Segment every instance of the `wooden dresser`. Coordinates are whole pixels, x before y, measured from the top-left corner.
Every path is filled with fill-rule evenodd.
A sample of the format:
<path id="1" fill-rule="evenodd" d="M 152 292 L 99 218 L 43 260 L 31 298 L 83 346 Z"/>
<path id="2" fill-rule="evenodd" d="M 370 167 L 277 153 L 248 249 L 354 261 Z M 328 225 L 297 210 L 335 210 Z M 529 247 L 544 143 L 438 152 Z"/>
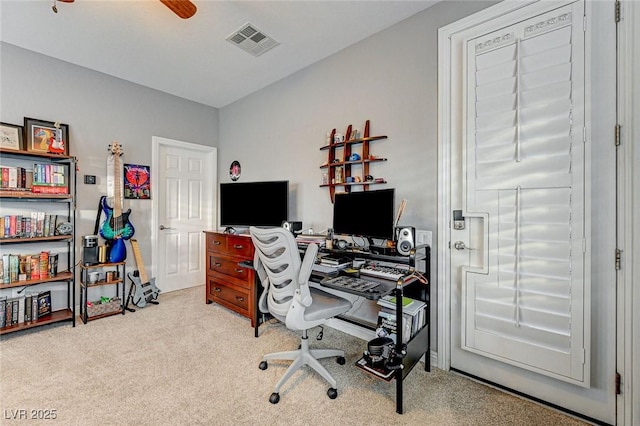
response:
<path id="1" fill-rule="evenodd" d="M 257 297 L 254 279 L 254 270 L 240 266 L 239 261 L 253 261 L 254 249 L 250 236 L 225 234 L 217 232 L 205 231 L 206 237 L 206 303 L 215 302 L 244 316 L 251 320 L 251 327 L 255 326 L 255 297 Z"/>

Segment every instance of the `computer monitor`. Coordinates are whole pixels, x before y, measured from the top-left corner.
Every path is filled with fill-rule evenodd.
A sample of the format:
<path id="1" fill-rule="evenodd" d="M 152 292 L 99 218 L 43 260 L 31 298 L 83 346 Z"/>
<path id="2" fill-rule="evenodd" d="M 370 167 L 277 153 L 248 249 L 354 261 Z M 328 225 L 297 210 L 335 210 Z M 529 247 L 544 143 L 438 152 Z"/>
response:
<path id="1" fill-rule="evenodd" d="M 333 210 L 333 228 L 335 233 L 339 234 L 384 239 L 393 239 L 394 213 L 394 189 L 384 189 L 386 190 L 365 191 L 335 194 Z"/>

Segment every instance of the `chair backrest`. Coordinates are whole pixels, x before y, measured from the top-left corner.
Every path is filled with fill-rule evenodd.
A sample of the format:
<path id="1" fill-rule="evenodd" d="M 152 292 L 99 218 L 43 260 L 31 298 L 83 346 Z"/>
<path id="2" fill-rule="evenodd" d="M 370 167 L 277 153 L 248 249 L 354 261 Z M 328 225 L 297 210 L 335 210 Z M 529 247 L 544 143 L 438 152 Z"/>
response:
<path id="1" fill-rule="evenodd" d="M 268 278 L 267 301 L 268 310 L 275 317 L 284 322 L 295 293 L 299 288 L 299 278 L 301 266 L 301 261 L 296 241 L 292 233 L 284 228 L 266 228 L 250 227 L 250 234 L 255 248 L 256 256 L 262 265 L 254 265 L 257 269 L 262 266 Z"/>

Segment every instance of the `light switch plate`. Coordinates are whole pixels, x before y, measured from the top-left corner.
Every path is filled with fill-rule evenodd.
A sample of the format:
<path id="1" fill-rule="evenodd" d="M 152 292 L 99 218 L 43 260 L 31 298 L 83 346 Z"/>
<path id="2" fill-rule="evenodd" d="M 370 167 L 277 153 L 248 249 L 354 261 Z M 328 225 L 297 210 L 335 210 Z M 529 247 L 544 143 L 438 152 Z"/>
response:
<path id="1" fill-rule="evenodd" d="M 419 245 L 423 245 L 425 244 L 429 246 L 432 246 L 432 233 L 431 231 L 423 230 L 416 230 L 416 244 Z"/>
<path id="2" fill-rule="evenodd" d="M 87 184 L 92 184 L 90 185 L 96 184 L 96 176 L 94 175 L 84 175 L 84 183 Z"/>

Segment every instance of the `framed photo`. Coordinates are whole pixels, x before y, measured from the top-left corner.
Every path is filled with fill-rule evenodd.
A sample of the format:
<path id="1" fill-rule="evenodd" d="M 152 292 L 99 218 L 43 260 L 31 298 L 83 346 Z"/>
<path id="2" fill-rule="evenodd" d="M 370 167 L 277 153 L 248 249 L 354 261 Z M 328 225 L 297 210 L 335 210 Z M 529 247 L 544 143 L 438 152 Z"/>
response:
<path id="1" fill-rule="evenodd" d="M 27 151 L 45 153 L 49 153 L 65 155 L 69 156 L 69 125 L 25 117 L 24 122 L 24 127 L 26 139 L 25 142 Z"/>
<path id="2" fill-rule="evenodd" d="M 131 164 L 124 164 L 124 199 L 151 199 L 150 184 L 150 167 L 148 166 Z"/>
<path id="3" fill-rule="evenodd" d="M 23 134 L 23 127 L 21 126 L 5 123 L 0 123 L 0 148 L 12 150 L 19 151 L 24 149 Z"/>

